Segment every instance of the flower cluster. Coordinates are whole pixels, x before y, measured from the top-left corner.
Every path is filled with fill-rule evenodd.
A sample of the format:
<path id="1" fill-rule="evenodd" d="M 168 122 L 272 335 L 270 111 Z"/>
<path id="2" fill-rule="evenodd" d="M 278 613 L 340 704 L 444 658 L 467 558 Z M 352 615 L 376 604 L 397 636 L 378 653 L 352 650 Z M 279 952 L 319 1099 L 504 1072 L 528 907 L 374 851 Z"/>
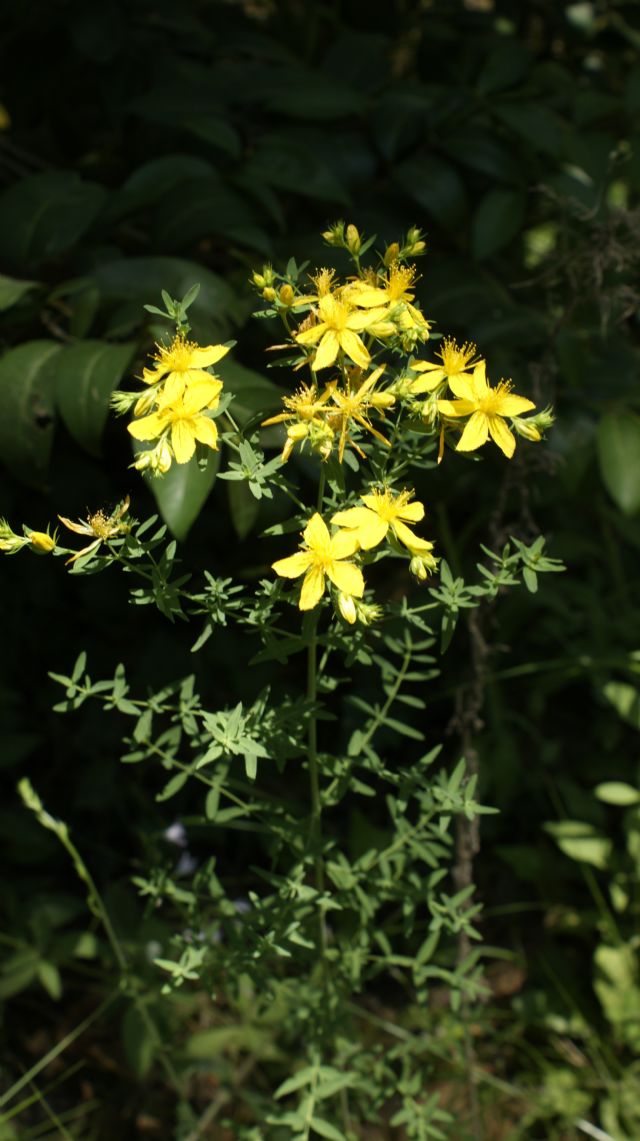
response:
<path id="1" fill-rule="evenodd" d="M 197 440 L 215 451 L 218 446 L 218 433 L 216 425 L 210 414 L 218 408 L 223 381 L 206 370 L 224 357 L 230 346 L 214 345 L 202 347 L 186 340 L 182 334 L 177 334 L 169 346 L 158 346 L 154 367 L 143 369 L 142 379 L 148 390 L 140 394 L 116 393 L 114 404 L 118 411 L 128 411 L 132 406 L 134 418 L 127 428 L 133 439 L 144 442 L 158 440 L 154 448 L 140 452 L 133 466 L 140 470 L 148 469 L 153 475 L 161 475 L 168 471 L 174 459 L 179 464 L 185 464 L 194 456 Z"/>
<path id="2" fill-rule="evenodd" d="M 370 608 L 361 603 L 365 587 L 364 579 L 358 562 L 352 560 L 362 552 L 369 552 L 388 538 L 397 551 L 407 550 L 411 557 L 410 570 L 419 579 L 423 581 L 436 566 L 436 560 L 432 554 L 433 544 L 417 536 L 407 524 L 421 521 L 425 513 L 423 504 L 412 500 L 414 494 L 406 489 L 395 495 L 389 488 L 374 489 L 361 497 L 361 504 L 336 513 L 331 517 L 331 525 L 338 528 L 332 535 L 320 514 L 316 512 L 304 529 L 301 549 L 289 557 L 275 561 L 273 568 L 279 576 L 293 579 L 304 575 L 298 606 L 302 611 L 316 608 L 325 593 L 327 578 L 336 589 L 335 600 L 338 610 L 350 625 L 358 619 L 366 623 L 371 620 Z"/>
<path id="3" fill-rule="evenodd" d="M 387 410 L 407 411 L 417 428 L 440 438 L 440 461 L 447 441 L 459 451 L 474 451 L 491 438 L 509 459 L 515 451 L 515 432 L 534 442 L 553 421 L 548 410 L 522 420 L 521 415 L 534 409 L 533 402 L 512 392 L 510 381 L 502 381 L 493 389 L 486 378 L 486 362 L 478 356 L 475 345 L 445 338 L 433 361 L 412 356 L 407 366 L 391 373 L 394 356 L 411 354 L 430 337 L 430 325 L 415 298 L 416 268 L 405 260 L 424 251 L 425 244 L 419 230 L 411 230 L 403 244 L 394 243 L 381 254 L 377 268 L 361 268 L 360 259 L 372 242 L 364 242 L 355 226 L 338 222 L 323 235 L 330 246 L 347 249 L 358 271 L 341 282 L 333 270 L 323 269 L 309 276 L 310 289 L 298 286 L 298 273 L 280 276 L 270 265 L 253 274 L 253 284 L 283 319 L 292 346 L 303 353 L 294 360 L 294 369 L 309 365 L 313 379 L 283 399 L 284 411 L 264 421 L 263 426 L 286 423 L 286 438 L 281 458 L 288 460 L 296 444 L 308 444 L 326 461 L 335 451 L 341 463 L 347 442 L 363 457 L 358 441 L 364 430 L 388 445 L 388 437 L 371 420 L 375 415 L 383 420 Z M 318 375 L 330 371 L 322 384 Z"/>

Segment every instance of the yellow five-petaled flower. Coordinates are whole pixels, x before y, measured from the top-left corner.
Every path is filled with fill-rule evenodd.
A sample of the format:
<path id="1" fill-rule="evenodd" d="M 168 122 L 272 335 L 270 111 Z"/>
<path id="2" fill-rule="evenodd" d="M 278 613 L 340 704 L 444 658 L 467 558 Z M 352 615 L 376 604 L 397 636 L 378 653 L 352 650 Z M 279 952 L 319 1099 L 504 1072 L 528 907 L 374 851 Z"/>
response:
<path id="1" fill-rule="evenodd" d="M 360 599 L 364 592 L 364 581 L 360 569 L 352 562 L 346 561 L 358 550 L 359 544 L 355 534 L 343 531 L 331 536 L 327 527 L 319 513 L 315 513 L 303 531 L 304 547 L 293 555 L 273 563 L 273 568 L 281 577 L 294 578 L 304 575 L 299 603 L 300 610 L 312 610 L 318 603 L 324 594 L 327 578 L 344 594 Z"/>
<path id="2" fill-rule="evenodd" d="M 164 393 L 159 397 L 157 409 L 149 415 L 132 421 L 128 426 L 129 433 L 138 441 L 150 441 L 171 432 L 171 445 L 176 461 L 180 464 L 187 463 L 193 456 L 197 440 L 213 449 L 217 449 L 218 432 L 214 421 L 206 415 L 205 411 L 217 408 L 222 381 L 205 373 L 205 379 L 193 381 L 178 397 L 170 398 Z"/>
<path id="3" fill-rule="evenodd" d="M 158 346 L 158 352 L 155 357 L 156 363 L 152 369 L 144 368 L 142 378 L 145 384 L 154 385 L 164 378 L 163 394 L 167 401 L 172 401 L 180 398 L 187 387 L 197 382 L 211 380 L 210 374 L 204 370 L 220 361 L 229 351 L 229 347 L 221 344 L 202 347 L 187 341 L 180 335 L 176 335 L 170 346 Z"/>
<path id="4" fill-rule="evenodd" d="M 300 345 L 318 345 L 312 365 L 313 370 L 318 371 L 331 365 L 335 362 L 340 351 L 361 368 L 366 368 L 370 361 L 370 354 L 359 334 L 384 316 L 384 310 L 376 309 L 365 311 L 357 311 L 346 301 L 338 300 L 331 292 L 319 297 L 318 304 L 319 323 L 296 334 L 295 339 Z"/>
<path id="5" fill-rule="evenodd" d="M 529 400 L 512 393 L 510 382 L 502 381 L 493 389 L 486 380 L 485 361 L 480 361 L 471 376 L 449 377 L 450 388 L 458 399 L 453 401 L 446 399 L 438 399 L 438 410 L 443 416 L 456 418 L 470 416 L 457 445 L 458 451 L 472 451 L 482 446 L 490 436 L 507 458 L 511 458 L 515 449 L 515 438 L 503 417 L 516 417 L 527 411 L 534 409 L 535 405 Z"/>
<path id="6" fill-rule="evenodd" d="M 332 517 L 332 523 L 347 530 L 356 537 L 359 545 L 363 550 L 370 550 L 384 540 L 390 530 L 397 540 L 401 543 L 414 555 L 427 555 L 433 548 L 433 544 L 419 537 L 406 524 L 410 522 L 415 523 L 423 519 L 425 513 L 423 504 L 418 501 L 410 502 L 413 492 L 405 490 L 396 495 L 388 489 L 380 490 L 375 489 L 369 494 L 363 495 L 361 499 L 364 506 L 358 506 L 341 511 Z"/>

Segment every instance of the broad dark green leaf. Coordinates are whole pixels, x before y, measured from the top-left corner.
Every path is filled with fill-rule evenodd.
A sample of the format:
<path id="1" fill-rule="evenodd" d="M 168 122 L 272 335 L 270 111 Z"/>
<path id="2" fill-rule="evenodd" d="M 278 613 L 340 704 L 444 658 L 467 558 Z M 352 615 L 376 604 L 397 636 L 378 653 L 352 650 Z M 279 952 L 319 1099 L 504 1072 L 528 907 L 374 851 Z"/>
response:
<path id="1" fill-rule="evenodd" d="M 449 163 L 435 155 L 424 154 L 420 157 L 409 159 L 395 167 L 393 171 L 393 178 L 409 198 L 423 208 L 427 213 L 447 230 L 457 230 L 464 222 L 467 211 L 467 199 L 463 181 L 454 167 Z"/>
<path id="2" fill-rule="evenodd" d="M 53 171 L 27 177 L 0 194 L 0 259 L 20 271 L 53 257 L 73 246 L 93 223 L 106 197 L 106 191 L 98 184 L 83 181 L 75 172 Z"/>
<path id="3" fill-rule="evenodd" d="M 345 205 L 349 205 L 349 195 L 330 169 L 318 156 L 314 149 L 300 138 L 292 137 L 291 133 L 274 133 L 261 137 L 244 169 L 245 176 L 265 183 L 271 186 L 312 198 L 316 198 Z"/>
<path id="4" fill-rule="evenodd" d="M 221 150 L 237 157 L 240 152 L 240 139 L 229 119 L 228 111 L 213 88 L 208 88 L 204 85 L 187 86 L 164 83 L 141 96 L 133 103 L 133 110 L 143 118 L 175 128 L 177 132 L 186 131 Z"/>
<path id="5" fill-rule="evenodd" d="M 597 434 L 597 448 L 600 471 L 604 484 L 617 506 L 627 515 L 634 515 L 640 508 L 640 417 L 629 411 L 624 412 L 620 411 L 606 414 L 599 423 Z"/>
<path id="6" fill-rule="evenodd" d="M 201 287 L 198 296 L 189 310 L 189 318 L 194 328 L 194 337 L 203 343 L 228 339 L 230 327 L 237 319 L 238 303 L 235 293 L 223 279 L 206 267 L 182 258 L 160 257 L 143 257 L 114 260 L 99 266 L 93 274 L 102 293 L 107 299 L 134 303 L 139 308 L 141 321 L 145 315 L 141 307 L 146 303 L 157 304 L 160 300 L 160 291 L 164 288 L 175 297 L 182 297 L 197 282 Z"/>
<path id="7" fill-rule="evenodd" d="M 105 212 L 108 218 L 118 218 L 155 204 L 184 180 L 209 176 L 214 173 L 214 167 L 207 159 L 193 155 L 177 153 L 151 160 L 138 168 L 111 197 Z"/>
<path id="8" fill-rule="evenodd" d="M 6 353 L 0 360 L 0 455 L 2 462 L 24 482 L 42 488 L 46 479 L 53 437 L 54 423 L 54 397 L 51 365 L 60 348 L 59 343 L 49 340 L 37 340 L 28 342 Z"/>
<path id="9" fill-rule="evenodd" d="M 239 190 L 233 191 L 216 176 L 210 176 L 185 180 L 167 194 L 158 207 L 154 221 L 154 229 L 159 245 L 168 250 L 181 249 L 200 239 L 215 236 L 223 236 L 227 239 L 247 246 L 266 256 L 271 253 L 271 240 L 267 231 L 261 228 L 259 216 L 253 206 Z"/>
<path id="10" fill-rule="evenodd" d="M 238 423 L 243 426 L 254 417 L 259 416 L 266 418 L 273 410 L 280 411 L 282 392 L 270 379 L 226 356 L 215 367 L 216 373 L 222 378 L 226 390 L 233 393 L 234 399 L 231 408 L 231 412 Z"/>
<path id="11" fill-rule="evenodd" d="M 0 311 L 7 310 L 17 303 L 25 294 L 37 287 L 37 282 L 14 279 L 0 274 Z"/>
<path id="12" fill-rule="evenodd" d="M 353 89 L 341 78 L 308 68 L 296 67 L 277 67 L 255 84 L 255 94 L 268 110 L 282 113 L 291 118 L 307 120 L 332 120 L 355 114 L 360 114 L 366 106 L 366 99 L 361 92 Z"/>
<path id="13" fill-rule="evenodd" d="M 109 412 L 109 399 L 113 391 L 118 385 L 132 360 L 136 347 L 133 343 L 115 345 L 99 341 L 88 340 L 77 344 L 64 347 L 58 354 L 52 366 L 55 382 L 55 396 L 62 419 L 74 439 L 92 455 L 101 455 L 101 437 Z"/>
<path id="14" fill-rule="evenodd" d="M 231 521 L 238 538 L 242 540 L 251 532 L 258 517 L 260 507 L 259 502 L 252 493 L 246 481 L 235 480 L 227 482 L 227 492 Z"/>
<path id="15" fill-rule="evenodd" d="M 200 512 L 213 486 L 220 463 L 220 452 L 207 449 L 206 465 L 200 468 L 195 458 L 186 464 L 173 463 L 169 471 L 163 476 L 156 478 L 145 476 L 155 499 L 162 517 L 177 540 L 184 540 Z"/>
<path id="16" fill-rule="evenodd" d="M 472 252 L 477 259 L 481 260 L 491 255 L 508 243 L 522 228 L 524 216 L 525 200 L 524 193 L 516 190 L 493 189 L 488 192 L 479 204 L 472 221 Z"/>

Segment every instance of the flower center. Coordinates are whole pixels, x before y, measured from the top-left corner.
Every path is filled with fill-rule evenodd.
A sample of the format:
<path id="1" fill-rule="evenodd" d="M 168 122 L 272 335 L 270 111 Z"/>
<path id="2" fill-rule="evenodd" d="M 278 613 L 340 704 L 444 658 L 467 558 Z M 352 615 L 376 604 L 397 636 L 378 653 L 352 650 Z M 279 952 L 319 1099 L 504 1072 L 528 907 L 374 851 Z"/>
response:
<path id="1" fill-rule="evenodd" d="M 512 383 L 508 381 L 500 381 L 495 389 L 491 389 L 478 401 L 478 409 L 487 415 L 499 415 L 502 402 L 504 397 L 509 394 L 512 389 Z"/>
<path id="2" fill-rule="evenodd" d="M 443 362 L 443 369 L 447 375 L 454 375 L 467 369 L 473 364 L 477 349 L 474 343 L 466 342 L 460 347 L 454 339 L 446 338 L 441 349 L 438 354 Z"/>
<path id="3" fill-rule="evenodd" d="M 197 347 L 195 344 L 185 341 L 184 338 L 177 336 L 169 347 L 160 349 L 159 359 L 163 365 L 171 371 L 181 373 L 187 371 L 191 366 L 193 351 Z"/>

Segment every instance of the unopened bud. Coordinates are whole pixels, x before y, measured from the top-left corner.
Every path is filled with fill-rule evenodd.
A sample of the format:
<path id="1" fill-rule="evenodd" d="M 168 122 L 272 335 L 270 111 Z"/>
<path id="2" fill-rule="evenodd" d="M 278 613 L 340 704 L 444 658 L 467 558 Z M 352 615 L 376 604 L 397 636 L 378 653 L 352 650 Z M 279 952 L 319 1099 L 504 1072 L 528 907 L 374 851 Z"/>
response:
<path id="1" fill-rule="evenodd" d="M 346 230 L 346 246 L 350 253 L 357 255 L 360 251 L 362 243 L 359 232 L 355 225 L 349 224 Z"/>
<path id="2" fill-rule="evenodd" d="M 437 562 L 435 558 L 427 554 L 422 555 L 414 555 L 411 559 L 409 568 L 412 575 L 420 582 L 425 582 L 430 574 L 437 568 Z"/>
<path id="3" fill-rule="evenodd" d="M 265 300 L 270 301 L 274 301 L 276 296 L 275 288 L 269 286 L 262 289 L 262 296 Z"/>
<path id="4" fill-rule="evenodd" d="M 30 531 L 28 535 L 29 541 L 35 553 L 42 554 L 47 554 L 54 550 L 56 545 L 56 538 L 48 533 L 50 532 Z"/>
<path id="5" fill-rule="evenodd" d="M 266 286 L 266 281 L 263 275 L 255 271 L 254 271 L 251 278 L 251 282 L 257 289 L 261 290 Z"/>
<path id="6" fill-rule="evenodd" d="M 338 592 L 337 602 L 340 613 L 347 623 L 351 625 L 355 624 L 358 616 L 355 601 L 353 597 L 342 592 Z"/>
<path id="7" fill-rule="evenodd" d="M 133 411 L 134 417 L 140 417 L 145 415 L 151 409 L 157 398 L 157 392 L 155 389 L 143 393 L 139 396 L 134 406 Z"/>
<path id="8" fill-rule="evenodd" d="M 322 237 L 327 244 L 334 247 L 342 248 L 345 244 L 345 235 L 344 231 L 345 225 L 343 221 L 339 221 L 331 224 L 327 231 L 322 233 Z"/>
<path id="9" fill-rule="evenodd" d="M 0 551 L 10 554 L 15 554 L 25 546 L 28 542 L 28 538 L 22 538 L 14 533 L 8 523 L 4 519 L 0 519 Z"/>
<path id="10" fill-rule="evenodd" d="M 383 613 L 382 607 L 376 604 L 359 602 L 357 604 L 357 617 L 359 622 L 366 627 L 371 625 L 382 617 Z"/>
<path id="11" fill-rule="evenodd" d="M 392 242 L 387 248 L 384 255 L 383 260 L 385 266 L 390 267 L 393 263 L 397 261 L 400 251 L 400 245 L 396 242 Z"/>
<path id="12" fill-rule="evenodd" d="M 537 426 L 533 420 L 514 418 L 513 425 L 518 435 L 531 441 L 538 442 L 541 440 L 541 433 Z"/>
<path id="13" fill-rule="evenodd" d="M 278 295 L 278 299 L 282 305 L 289 307 L 293 303 L 295 296 L 294 291 L 291 285 L 285 282 L 280 288 Z"/>
<path id="14" fill-rule="evenodd" d="M 426 242 L 422 233 L 418 227 L 411 227 L 407 234 L 406 244 L 403 250 L 404 256 L 418 256 L 426 251 Z"/>

